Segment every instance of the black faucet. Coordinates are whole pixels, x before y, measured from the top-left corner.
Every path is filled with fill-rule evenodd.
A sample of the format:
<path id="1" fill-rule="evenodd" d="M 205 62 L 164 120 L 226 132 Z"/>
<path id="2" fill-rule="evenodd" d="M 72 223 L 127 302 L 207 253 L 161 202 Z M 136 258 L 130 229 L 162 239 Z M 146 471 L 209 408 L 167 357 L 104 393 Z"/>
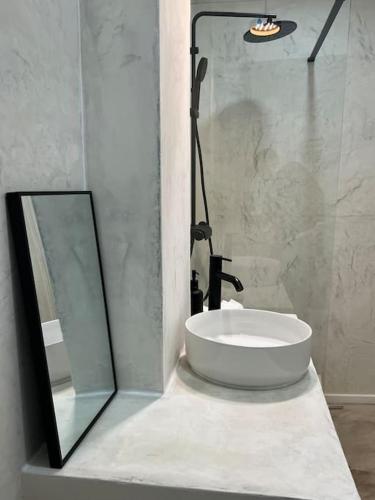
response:
<path id="1" fill-rule="evenodd" d="M 213 310 L 220 309 L 221 305 L 221 283 L 223 280 L 228 282 L 232 284 L 237 292 L 243 291 L 243 286 L 240 280 L 236 277 L 232 275 L 222 272 L 222 262 L 227 261 L 231 262 L 231 259 L 225 258 L 220 255 L 210 255 L 209 282 L 208 310 Z"/>

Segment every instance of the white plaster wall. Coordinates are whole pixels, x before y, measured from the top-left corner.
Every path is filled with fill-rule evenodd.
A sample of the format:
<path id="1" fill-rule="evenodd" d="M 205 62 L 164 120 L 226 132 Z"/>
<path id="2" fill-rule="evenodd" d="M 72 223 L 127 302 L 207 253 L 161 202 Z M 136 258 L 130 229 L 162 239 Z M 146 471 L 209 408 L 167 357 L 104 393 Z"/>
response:
<path id="1" fill-rule="evenodd" d="M 29 0 L 14 0 L 0 3 L 0 79 L 1 83 L 0 102 L 0 189 L 2 206 L 0 212 L 0 425 L 0 500 L 15 500 L 20 498 L 20 467 L 40 443 L 41 437 L 34 385 L 33 372 L 23 319 L 15 262 L 9 249 L 4 192 L 18 190 L 81 189 L 83 185 L 80 88 L 79 83 L 79 41 L 77 0 L 41 0 L 37 2 Z"/>
<path id="2" fill-rule="evenodd" d="M 166 385 L 183 343 L 184 323 L 190 312 L 190 288 L 189 283 L 190 261 L 189 249 L 190 241 L 190 130 L 189 110 L 190 104 L 190 0 L 160 0 L 160 96 L 161 200 L 162 228 L 163 308 L 164 377 Z"/>

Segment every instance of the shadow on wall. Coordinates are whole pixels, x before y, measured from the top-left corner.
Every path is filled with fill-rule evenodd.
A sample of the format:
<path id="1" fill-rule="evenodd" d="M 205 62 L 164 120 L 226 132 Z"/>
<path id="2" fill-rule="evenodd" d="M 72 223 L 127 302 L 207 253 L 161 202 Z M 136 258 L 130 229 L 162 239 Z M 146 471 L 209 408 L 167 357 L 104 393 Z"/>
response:
<path id="1" fill-rule="evenodd" d="M 226 107 L 219 113 L 213 115 L 200 127 L 204 152 L 210 213 L 214 232 L 215 251 L 233 256 L 243 256 L 267 257 L 273 260 L 272 272 L 276 283 L 283 280 L 283 270 L 291 264 L 291 256 L 280 253 L 292 245 L 297 238 L 313 229 L 325 214 L 325 198 L 316 176 L 307 166 L 297 161 L 288 161 L 291 154 L 285 154 L 276 134 L 283 124 L 270 114 L 268 108 L 249 100 Z M 200 268 L 207 270 L 207 254 L 205 245 L 201 243 L 196 250 L 196 258 Z M 275 273 L 274 260 L 280 261 L 281 269 L 279 273 Z M 250 282 L 245 284 L 252 286 L 258 284 Z M 202 206 L 199 211 L 203 219 Z"/>
<path id="2" fill-rule="evenodd" d="M 205 166 L 207 192 L 213 236 L 214 252 L 233 258 L 233 264 L 225 264 L 228 271 L 240 277 L 245 287 L 244 292 L 235 296 L 231 288 L 223 285 L 223 299 L 235 298 L 245 306 L 294 313 L 311 324 L 316 334 L 314 343 L 319 344 L 319 334 L 326 322 L 324 314 L 328 300 L 334 224 L 326 194 L 322 189 L 320 145 L 313 116 L 310 121 L 304 117 L 296 116 L 296 109 L 289 110 L 282 105 L 283 111 L 272 112 L 272 107 L 265 101 L 254 101 L 250 99 L 234 103 L 219 110 L 200 122 L 200 126 Z M 207 287 L 208 257 L 208 246 L 201 242 L 195 249 L 192 266 L 201 272 L 202 288 Z M 314 75 L 310 73 L 307 100 L 308 109 L 314 109 Z M 302 120 L 301 137 L 294 137 L 294 120 Z M 202 206 L 198 206 L 198 215 L 204 220 Z M 320 349 L 317 344 L 313 349 L 317 353 Z"/>

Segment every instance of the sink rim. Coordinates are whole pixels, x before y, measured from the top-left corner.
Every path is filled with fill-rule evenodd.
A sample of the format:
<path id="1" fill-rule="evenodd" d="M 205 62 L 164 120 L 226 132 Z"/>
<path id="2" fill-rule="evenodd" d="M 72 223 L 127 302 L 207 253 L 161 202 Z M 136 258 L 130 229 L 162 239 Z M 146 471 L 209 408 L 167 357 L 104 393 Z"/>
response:
<path id="1" fill-rule="evenodd" d="M 185 322 L 185 327 L 189 334 L 193 335 L 201 340 L 213 343 L 222 346 L 239 349 L 257 349 L 264 350 L 285 349 L 289 349 L 293 346 L 296 346 L 309 340 L 312 336 L 312 329 L 310 325 L 304 321 L 296 317 L 291 317 L 286 314 L 288 313 L 280 313 L 275 311 L 247 308 L 241 309 L 221 309 L 208 311 L 204 311 L 188 318 Z M 299 340 L 280 345 L 256 346 L 252 346 L 237 344 L 231 344 L 217 340 L 199 333 L 190 326 L 191 323 L 195 323 L 199 317 L 204 315 L 235 314 L 242 314 L 247 311 L 252 311 L 256 313 L 260 313 L 272 316 L 280 316 L 285 320 L 298 323 L 306 329 L 306 334 Z"/>

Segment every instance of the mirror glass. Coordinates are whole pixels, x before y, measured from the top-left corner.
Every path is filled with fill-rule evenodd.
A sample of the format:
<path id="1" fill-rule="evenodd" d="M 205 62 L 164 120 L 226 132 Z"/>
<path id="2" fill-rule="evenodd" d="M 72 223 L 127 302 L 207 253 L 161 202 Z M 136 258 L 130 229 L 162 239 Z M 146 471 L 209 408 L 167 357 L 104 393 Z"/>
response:
<path id="1" fill-rule="evenodd" d="M 37 301 L 46 360 L 62 461 L 69 453 L 89 425 L 115 392 L 115 385 L 107 313 L 91 195 L 85 192 L 74 194 L 44 194 L 22 195 L 21 200 Z"/>

